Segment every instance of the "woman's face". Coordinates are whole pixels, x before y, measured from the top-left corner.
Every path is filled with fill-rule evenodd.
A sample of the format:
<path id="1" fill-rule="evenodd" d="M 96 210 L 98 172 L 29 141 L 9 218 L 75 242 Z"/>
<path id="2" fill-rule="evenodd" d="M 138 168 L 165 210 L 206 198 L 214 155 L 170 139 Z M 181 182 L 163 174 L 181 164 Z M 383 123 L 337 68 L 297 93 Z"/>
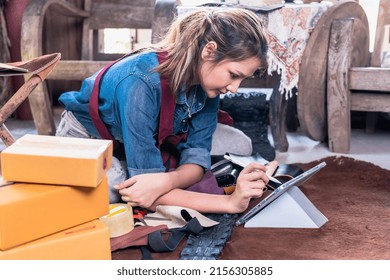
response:
<path id="1" fill-rule="evenodd" d="M 220 94 L 224 94 L 228 92 L 235 93 L 241 83 L 244 79 L 253 75 L 256 70 L 260 67 L 261 63 L 257 57 L 253 57 L 240 61 L 234 61 L 224 60 L 216 64 L 212 61 L 212 56 L 207 54 L 207 45 L 202 53 L 202 63 L 200 64 L 199 73 L 199 83 L 209 98 L 214 98 Z M 204 56 L 203 52 L 206 52 Z"/>

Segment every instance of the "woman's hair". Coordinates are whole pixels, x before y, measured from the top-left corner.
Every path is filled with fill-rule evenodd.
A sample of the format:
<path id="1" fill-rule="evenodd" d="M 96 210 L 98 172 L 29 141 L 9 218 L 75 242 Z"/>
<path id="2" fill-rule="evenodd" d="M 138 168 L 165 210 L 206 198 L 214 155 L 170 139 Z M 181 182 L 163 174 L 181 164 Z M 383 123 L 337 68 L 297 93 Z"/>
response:
<path id="1" fill-rule="evenodd" d="M 218 63 L 224 60 L 235 61 L 239 61 L 254 57 L 259 58 L 262 63 L 266 63 L 266 54 L 268 49 L 267 38 L 262 24 L 256 14 L 248 10 L 242 9 L 229 8 L 225 9 L 204 9 L 193 12 L 178 18 L 173 22 L 165 38 L 153 47 L 159 52 L 167 51 L 168 55 L 165 61 L 155 69 L 164 77 L 170 77 L 170 84 L 173 92 L 176 93 L 182 85 L 188 89 L 197 76 L 197 71 L 201 58 L 201 52 L 203 48 L 208 42 L 213 41 L 217 42 L 217 49 L 214 58 L 214 62 Z"/>

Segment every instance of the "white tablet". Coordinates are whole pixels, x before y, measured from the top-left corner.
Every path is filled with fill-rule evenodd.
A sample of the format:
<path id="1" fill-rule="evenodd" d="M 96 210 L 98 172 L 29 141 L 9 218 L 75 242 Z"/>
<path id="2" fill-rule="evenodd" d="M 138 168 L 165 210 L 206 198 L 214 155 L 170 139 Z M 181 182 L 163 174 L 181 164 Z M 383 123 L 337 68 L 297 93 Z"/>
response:
<path id="1" fill-rule="evenodd" d="M 244 223 L 250 219 L 255 215 L 280 196 L 287 191 L 293 186 L 297 186 L 298 187 L 310 178 L 321 169 L 326 166 L 326 162 L 322 162 L 315 166 L 281 185 L 274 191 L 268 196 L 261 201 L 245 214 L 239 218 L 237 220 L 235 224 L 237 226 Z"/>

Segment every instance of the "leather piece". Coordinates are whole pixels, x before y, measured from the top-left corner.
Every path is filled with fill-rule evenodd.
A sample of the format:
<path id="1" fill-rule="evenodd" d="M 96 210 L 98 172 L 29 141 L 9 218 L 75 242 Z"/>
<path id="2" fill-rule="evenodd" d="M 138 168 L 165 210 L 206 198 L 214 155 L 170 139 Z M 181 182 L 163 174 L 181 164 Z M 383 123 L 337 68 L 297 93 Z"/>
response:
<path id="1" fill-rule="evenodd" d="M 216 260 L 221 253 L 226 243 L 229 239 L 231 235 L 234 225 L 234 223 L 238 215 L 234 214 L 210 214 L 206 216 L 210 217 L 209 218 L 219 222 L 219 224 L 210 228 L 205 229 L 198 234 L 200 235 L 194 235 L 192 234 L 188 237 L 187 244 L 181 252 L 180 259 L 183 260 Z"/>
<path id="2" fill-rule="evenodd" d="M 281 229 L 275 228 L 253 229 L 246 229 L 241 226 L 233 228 L 233 232 L 218 258 L 222 260 L 311 260 L 377 260 L 390 259 L 390 244 L 389 225 L 390 209 L 389 205 L 390 187 L 390 172 L 373 164 L 341 156 L 324 158 L 328 166 L 300 187 L 305 194 L 325 216 L 329 218 L 329 222 L 319 229 Z M 139 250 L 126 250 L 115 252 L 112 256 L 113 260 L 140 259 Z M 153 259 L 170 260 L 177 260 L 180 256 L 180 248 L 184 248 L 185 242 L 173 252 L 165 254 L 153 253 Z M 305 170 L 319 163 L 319 161 L 296 165 Z M 252 204 L 258 203 L 257 198 Z"/>
<path id="3" fill-rule="evenodd" d="M 140 226 L 136 227 L 131 231 L 123 235 L 116 237 L 110 238 L 111 250 L 112 252 L 121 249 L 134 246 L 146 246 L 148 243 L 148 234 L 158 231 L 168 231 L 167 225 L 160 225 L 158 226 Z"/>
<path id="4" fill-rule="evenodd" d="M 170 236 L 166 241 L 163 237 L 161 232 L 157 231 L 153 232 L 148 235 L 148 243 L 151 248 L 156 252 L 170 252 L 175 250 L 183 238 L 190 234 L 193 235 L 197 235 L 204 229 L 199 222 L 196 217 L 195 218 L 191 218 L 185 226 L 181 228 L 170 229 Z"/>
<path id="5" fill-rule="evenodd" d="M 11 71 L 1 71 L 0 76 L 11 76 L 29 74 L 35 74 L 39 76 L 43 81 L 51 71 L 54 68 L 61 58 L 61 53 L 54 53 L 50 54 L 39 56 L 30 60 L 5 63 L 11 66 L 19 67 L 28 70 L 28 73 L 19 72 Z"/>
<path id="6" fill-rule="evenodd" d="M 220 188 L 214 175 L 209 169 L 204 175 L 201 181 L 192 185 L 186 189 L 189 191 L 204 193 L 221 195 L 225 193 L 224 192 L 223 188 Z"/>

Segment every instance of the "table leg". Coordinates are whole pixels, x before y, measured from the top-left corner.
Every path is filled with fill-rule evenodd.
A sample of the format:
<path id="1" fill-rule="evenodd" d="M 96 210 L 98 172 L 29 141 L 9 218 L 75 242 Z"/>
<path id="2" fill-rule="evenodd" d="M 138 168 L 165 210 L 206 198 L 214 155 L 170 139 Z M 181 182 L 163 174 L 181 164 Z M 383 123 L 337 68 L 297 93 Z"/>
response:
<path id="1" fill-rule="evenodd" d="M 287 152 L 289 144 L 288 143 L 286 133 L 286 121 L 287 101 L 283 95 L 279 91 L 280 79 L 280 75 L 273 73 L 277 76 L 273 85 L 273 91 L 270 100 L 270 122 L 271 130 L 274 142 L 274 146 L 275 150 L 282 152 Z"/>

